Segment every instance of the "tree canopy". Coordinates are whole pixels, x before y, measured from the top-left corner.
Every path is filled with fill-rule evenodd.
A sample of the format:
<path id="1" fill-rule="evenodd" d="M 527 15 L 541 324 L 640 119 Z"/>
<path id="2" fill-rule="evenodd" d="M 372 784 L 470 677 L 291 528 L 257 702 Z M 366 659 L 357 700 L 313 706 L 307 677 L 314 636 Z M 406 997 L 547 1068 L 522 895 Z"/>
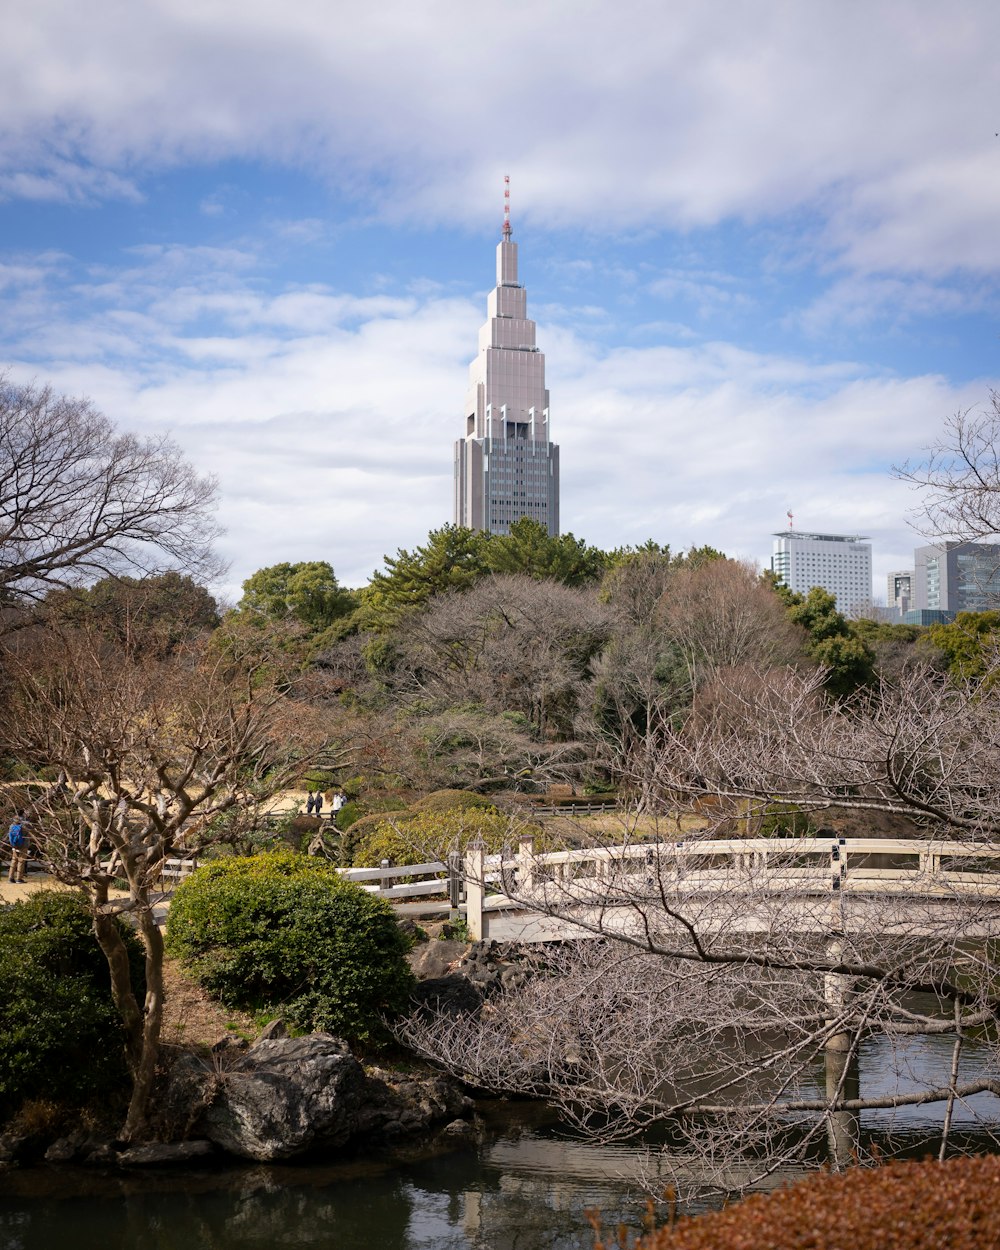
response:
<path id="1" fill-rule="evenodd" d="M 281 563 L 260 569 L 243 583 L 243 594 L 237 609 L 249 616 L 258 616 L 274 622 L 297 620 L 312 633 L 319 633 L 350 614 L 355 608 L 354 596 L 339 585 L 332 566 L 326 560 L 294 563 Z"/>
<path id="2" fill-rule="evenodd" d="M 492 535 L 450 524 L 430 533 L 427 542 L 410 552 L 399 548 L 395 557 L 385 557 L 385 571 L 377 571 L 363 592 L 361 617 L 364 627 L 382 632 L 395 626 L 406 612 L 422 607 L 435 595 L 451 590 L 466 590 L 488 574 L 520 574 L 538 580 L 553 580 L 572 587 L 598 583 L 609 562 L 606 554 L 569 534 L 551 537 L 543 525 L 526 516 L 513 524 L 508 535 Z"/>
<path id="3" fill-rule="evenodd" d="M 119 577 L 103 578 L 88 588 L 52 591 L 45 599 L 45 606 L 67 621 L 89 624 L 107 636 L 125 644 L 131 639 L 141 639 L 144 647 L 154 647 L 159 651 L 169 652 L 182 643 L 217 627 L 220 622 L 218 606 L 211 593 L 192 578 L 173 569 L 145 578 Z"/>
<path id="4" fill-rule="evenodd" d="M 995 668 L 995 662 L 1000 650 L 1000 611 L 982 612 L 959 612 L 953 622 L 947 624 L 939 623 L 930 626 L 927 632 L 929 641 L 943 653 L 952 677 L 963 680 L 979 680 Z"/>

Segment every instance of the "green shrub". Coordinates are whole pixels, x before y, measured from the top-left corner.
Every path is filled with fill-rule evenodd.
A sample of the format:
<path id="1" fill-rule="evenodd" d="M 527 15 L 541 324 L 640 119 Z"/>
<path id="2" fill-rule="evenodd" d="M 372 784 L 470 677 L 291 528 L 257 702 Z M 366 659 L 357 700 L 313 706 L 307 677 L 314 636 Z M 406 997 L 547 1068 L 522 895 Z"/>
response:
<path id="1" fill-rule="evenodd" d="M 0 910 L 0 1102 L 4 1115 L 15 1112 L 22 1101 L 44 1099 L 77 1106 L 129 1089 L 121 1022 L 112 1000 L 108 965 L 93 933 L 89 910 L 83 897 L 71 892 L 41 891 Z M 132 932 L 121 926 L 129 953 L 133 983 L 142 1002 L 144 978 L 142 948 Z"/>
<path id="2" fill-rule="evenodd" d="M 800 810 L 775 804 L 768 806 L 759 818 L 759 826 L 754 833 L 756 837 L 814 837 L 818 829 L 809 814 Z"/>
<path id="3" fill-rule="evenodd" d="M 359 841 L 354 856 L 355 865 L 366 867 L 376 867 L 385 857 L 395 865 L 406 865 L 444 858 L 452 850 L 464 853 L 470 842 L 479 839 L 483 841 L 488 853 L 498 853 L 512 838 L 511 821 L 502 813 L 487 805 L 486 809 L 442 809 L 425 808 L 396 819 L 394 823 L 382 820 Z"/>
<path id="4" fill-rule="evenodd" d="M 494 812 L 498 809 L 483 795 L 468 791 L 452 789 L 445 789 L 433 792 L 418 800 L 412 806 L 413 810 L 424 812 L 444 812 L 482 810 Z"/>
<path id="5" fill-rule="evenodd" d="M 280 1011 L 293 1027 L 330 1032 L 357 1043 L 387 1040 L 384 1018 L 405 1008 L 414 981 L 404 957 L 409 945 L 388 904 L 343 879 L 328 864 L 290 852 L 269 852 L 252 857 L 221 860 L 202 867 L 176 889 L 171 906 L 166 945 L 203 987 L 230 1006 L 253 1011 Z"/>

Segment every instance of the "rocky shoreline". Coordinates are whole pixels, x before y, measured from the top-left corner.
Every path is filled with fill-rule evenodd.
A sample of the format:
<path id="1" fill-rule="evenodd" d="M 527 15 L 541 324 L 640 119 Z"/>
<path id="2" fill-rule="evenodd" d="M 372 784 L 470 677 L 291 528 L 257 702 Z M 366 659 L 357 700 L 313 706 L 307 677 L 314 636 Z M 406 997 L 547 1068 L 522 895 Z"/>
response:
<path id="1" fill-rule="evenodd" d="M 53 1140 L 43 1132 L 0 1133 L 0 1170 L 39 1164 L 130 1169 L 221 1161 L 280 1162 L 305 1156 L 387 1149 L 420 1140 L 442 1139 L 456 1143 L 474 1134 L 475 1104 L 458 1082 L 439 1074 L 361 1065 L 344 1041 L 324 1033 L 289 1038 L 281 1020 L 271 1023 L 253 1044 L 229 1037 L 206 1052 L 189 1050 L 174 1061 L 158 1102 L 152 1141 L 125 1145 L 82 1127 Z M 436 1010 L 474 1010 L 492 993 L 528 974 L 493 943 L 477 944 L 443 938 L 420 943 L 409 959 L 418 980 L 415 1003 Z"/>

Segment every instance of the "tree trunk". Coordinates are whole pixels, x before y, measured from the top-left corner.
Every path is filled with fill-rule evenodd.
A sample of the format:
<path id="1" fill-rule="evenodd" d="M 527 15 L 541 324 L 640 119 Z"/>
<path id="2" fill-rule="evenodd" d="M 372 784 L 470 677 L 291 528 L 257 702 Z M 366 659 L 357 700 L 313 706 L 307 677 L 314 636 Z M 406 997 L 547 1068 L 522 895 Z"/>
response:
<path id="1" fill-rule="evenodd" d="M 130 1141 L 141 1135 L 146 1125 L 158 1060 L 163 1008 L 163 938 L 150 905 L 147 900 L 138 913 L 139 932 L 145 949 L 146 995 L 141 1031 L 141 1048 L 139 1061 L 133 1073 L 133 1088 L 122 1136 L 123 1140 Z"/>
<path id="2" fill-rule="evenodd" d="M 111 981 L 112 998 L 121 1018 L 125 1035 L 125 1054 L 130 1073 L 134 1080 L 140 1065 L 143 1046 L 143 1017 L 136 999 L 132 983 L 127 950 L 117 927 L 116 918 L 103 912 L 100 908 L 107 903 L 107 888 L 97 892 L 93 922 L 94 933 L 108 964 Z"/>

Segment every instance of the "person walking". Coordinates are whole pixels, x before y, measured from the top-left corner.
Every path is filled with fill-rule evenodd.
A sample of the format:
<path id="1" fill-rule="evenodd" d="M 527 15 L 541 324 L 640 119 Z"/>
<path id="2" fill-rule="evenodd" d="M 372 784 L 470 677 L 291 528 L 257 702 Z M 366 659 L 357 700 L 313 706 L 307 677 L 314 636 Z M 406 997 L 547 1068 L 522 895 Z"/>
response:
<path id="1" fill-rule="evenodd" d="M 14 884 L 26 882 L 26 873 L 28 854 L 28 844 L 25 813 L 19 812 L 15 821 L 11 825 L 8 832 L 8 841 L 11 848 L 11 861 L 8 880 Z"/>

